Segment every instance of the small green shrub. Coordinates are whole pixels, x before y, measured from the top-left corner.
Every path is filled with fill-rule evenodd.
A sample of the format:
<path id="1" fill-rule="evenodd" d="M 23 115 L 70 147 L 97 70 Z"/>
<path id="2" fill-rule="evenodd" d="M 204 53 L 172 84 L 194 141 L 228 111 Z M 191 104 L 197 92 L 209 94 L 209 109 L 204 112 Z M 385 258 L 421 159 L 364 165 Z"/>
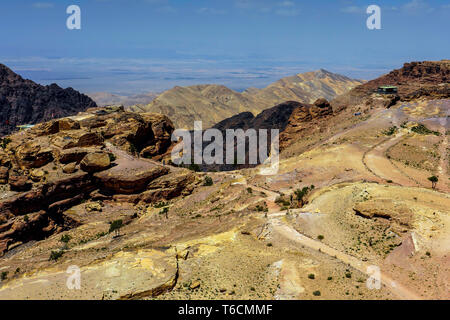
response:
<path id="1" fill-rule="evenodd" d="M 394 127 L 391 127 L 387 130 L 382 133 L 386 135 L 388 136 L 391 136 L 395 134 L 396 132 L 397 134 L 398 128 L 396 126 L 392 126 Z"/>
<path id="2" fill-rule="evenodd" d="M 189 165 L 188 169 L 195 172 L 200 172 L 201 170 L 199 165 L 195 164 L 190 164 L 192 165 Z"/>
<path id="3" fill-rule="evenodd" d="M 3 271 L 1 274 L 1 279 L 2 281 L 7 279 L 8 275 L 8 272 L 7 271 Z"/>
<path id="4" fill-rule="evenodd" d="M 63 250 L 60 250 L 56 251 L 52 251 L 49 258 L 49 261 L 56 261 L 63 256 L 64 252 Z"/>
<path id="5" fill-rule="evenodd" d="M 7 146 L 10 142 L 11 144 L 11 139 L 9 138 L 2 138 L 4 139 L 0 139 L 0 145 L 2 149 L 6 149 Z"/>
<path id="6" fill-rule="evenodd" d="M 206 176 L 204 182 L 204 186 L 212 186 L 213 184 L 213 180 L 210 176 Z"/>
<path id="7" fill-rule="evenodd" d="M 110 162 L 114 162 L 117 158 L 113 153 L 108 153 L 108 154 L 110 161 Z"/>
<path id="8" fill-rule="evenodd" d="M 123 221 L 121 220 L 116 220 L 112 222 L 111 222 L 110 226 L 109 233 L 115 232 L 117 236 L 119 234 L 120 230 L 121 229 L 123 225 Z"/>
<path id="9" fill-rule="evenodd" d="M 66 234 L 67 235 L 63 235 L 60 240 L 62 242 L 67 243 L 72 239 L 71 236 Z"/>

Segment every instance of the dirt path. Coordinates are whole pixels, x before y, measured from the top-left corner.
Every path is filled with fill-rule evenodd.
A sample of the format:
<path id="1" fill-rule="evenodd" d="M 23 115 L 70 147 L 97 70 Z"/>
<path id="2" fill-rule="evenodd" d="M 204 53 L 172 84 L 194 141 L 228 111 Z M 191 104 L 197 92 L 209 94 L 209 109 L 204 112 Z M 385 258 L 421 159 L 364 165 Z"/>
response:
<path id="1" fill-rule="evenodd" d="M 367 271 L 370 264 L 362 261 L 354 257 L 339 251 L 326 245 L 319 241 L 312 239 L 301 234 L 291 227 L 279 219 L 280 215 L 285 215 L 282 213 L 278 213 L 270 215 L 269 223 L 272 227 L 273 231 L 298 244 L 323 253 L 335 258 L 369 276 L 370 278 L 371 274 Z M 400 299 L 411 300 L 418 300 L 422 298 L 408 289 L 397 283 L 391 278 L 385 274 L 381 273 L 381 282 L 393 293 Z"/>
<path id="2" fill-rule="evenodd" d="M 364 155 L 362 160 L 364 165 L 372 174 L 381 179 L 388 181 L 392 181 L 402 186 L 413 187 L 421 186 L 419 183 L 407 176 L 400 170 L 395 166 L 394 166 L 390 160 L 385 157 L 385 154 L 388 149 L 400 142 L 404 135 L 403 133 L 399 133 L 394 137 L 383 142 L 375 146 L 367 152 Z"/>
<path id="3" fill-rule="evenodd" d="M 447 118 L 442 118 L 440 121 L 441 127 L 440 132 L 443 137 L 443 141 L 440 145 L 439 150 L 441 158 L 440 159 L 439 169 L 438 169 L 440 176 L 444 178 L 443 180 L 448 181 L 448 162 L 447 155 L 448 141 L 448 137 L 446 134 L 446 132 Z"/>

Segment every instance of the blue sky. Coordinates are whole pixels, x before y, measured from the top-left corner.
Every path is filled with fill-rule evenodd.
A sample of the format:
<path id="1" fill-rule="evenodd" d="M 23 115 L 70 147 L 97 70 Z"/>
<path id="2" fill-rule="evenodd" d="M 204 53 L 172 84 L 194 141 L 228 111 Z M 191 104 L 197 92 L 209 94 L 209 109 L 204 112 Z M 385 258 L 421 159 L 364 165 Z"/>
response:
<path id="1" fill-rule="evenodd" d="M 0 0 L 0 37 L 0 61 L 25 77 L 43 84 L 55 82 L 64 87 L 71 86 L 83 92 L 107 91 L 123 94 L 165 90 L 175 85 L 186 85 L 202 83 L 221 83 L 239 91 L 251 86 L 262 87 L 284 76 L 323 68 L 352 77 L 366 79 L 374 78 L 409 61 L 448 59 L 450 50 L 449 32 L 450 28 L 450 1 L 429 0 L 369 1 L 333 0 L 119 0 L 14 0 Z M 68 30 L 66 26 L 66 8 L 73 3 L 79 5 L 82 12 L 82 30 Z M 372 4 L 378 4 L 382 10 L 382 30 L 368 30 L 366 8 Z"/>

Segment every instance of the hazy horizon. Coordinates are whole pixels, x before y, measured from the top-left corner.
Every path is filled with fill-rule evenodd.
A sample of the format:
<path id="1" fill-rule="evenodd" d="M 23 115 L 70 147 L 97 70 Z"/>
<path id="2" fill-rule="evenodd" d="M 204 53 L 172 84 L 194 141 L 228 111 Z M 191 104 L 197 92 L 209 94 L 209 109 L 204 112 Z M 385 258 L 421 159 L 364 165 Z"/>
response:
<path id="1" fill-rule="evenodd" d="M 81 0 L 76 3 L 81 9 L 81 30 L 68 30 L 66 26 L 66 9 L 72 2 L 51 0 L 35 1 L 19 0 L 0 4 L 1 12 L 7 12 L 1 22 L 0 33 L 4 40 L 0 45 L 0 61 L 22 76 L 41 84 L 56 83 L 62 87 L 71 87 L 84 93 L 105 92 L 125 95 L 164 91 L 177 85 L 181 86 L 210 83 L 225 85 L 239 92 L 250 87 L 264 87 L 281 78 L 322 68 L 355 79 L 369 80 L 402 66 L 405 62 L 444 59 L 450 50 L 446 32 L 450 27 L 448 17 L 450 6 L 436 0 L 402 0 L 395 3 L 385 0 L 375 2 L 382 8 L 382 30 L 368 30 L 366 26 L 368 1 L 355 0 L 325 1 L 307 3 L 295 0 L 232 0 L 228 1 L 208 0 L 187 1 L 173 0 Z"/>

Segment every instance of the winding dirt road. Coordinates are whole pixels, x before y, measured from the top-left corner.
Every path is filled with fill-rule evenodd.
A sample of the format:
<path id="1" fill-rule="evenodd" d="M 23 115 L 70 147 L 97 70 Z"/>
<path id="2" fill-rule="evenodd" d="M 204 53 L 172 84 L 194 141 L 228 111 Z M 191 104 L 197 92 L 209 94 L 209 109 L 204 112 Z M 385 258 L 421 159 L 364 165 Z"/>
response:
<path id="1" fill-rule="evenodd" d="M 386 158 L 385 154 L 388 149 L 394 146 L 404 138 L 405 134 L 404 133 L 400 133 L 395 136 L 375 146 L 363 155 L 363 161 L 365 168 L 378 178 L 388 181 L 392 181 L 399 185 L 409 187 L 421 187 L 420 183 L 411 178 L 406 175 L 388 159 Z"/>
<path id="2" fill-rule="evenodd" d="M 328 255 L 337 259 L 344 263 L 349 265 L 370 277 L 372 275 L 369 271 L 370 264 L 362 261 L 354 257 L 339 251 L 326 245 L 319 241 L 307 237 L 300 233 L 290 226 L 283 222 L 279 217 L 286 214 L 282 212 L 269 215 L 269 223 L 272 227 L 273 231 L 295 243 Z M 381 283 L 384 285 L 394 294 L 400 299 L 405 300 L 420 300 L 421 297 L 396 282 L 391 278 L 382 272 L 381 273 Z"/>

